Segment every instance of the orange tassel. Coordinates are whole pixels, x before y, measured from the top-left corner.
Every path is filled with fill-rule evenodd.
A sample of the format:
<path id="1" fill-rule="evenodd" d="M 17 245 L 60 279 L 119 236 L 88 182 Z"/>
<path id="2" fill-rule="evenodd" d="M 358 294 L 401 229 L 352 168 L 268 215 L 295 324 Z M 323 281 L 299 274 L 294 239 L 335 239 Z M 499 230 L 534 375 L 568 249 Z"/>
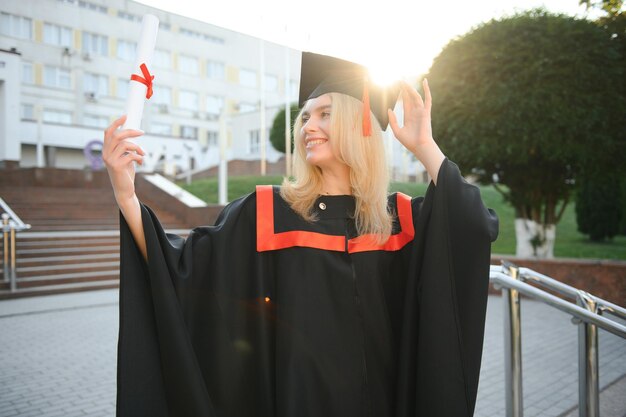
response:
<path id="1" fill-rule="evenodd" d="M 362 96 L 363 107 L 362 126 L 362 130 L 363 136 L 367 137 L 371 136 L 371 129 L 372 131 L 371 122 L 371 114 L 369 94 L 368 81 L 366 78 L 364 81 L 363 98 Z"/>

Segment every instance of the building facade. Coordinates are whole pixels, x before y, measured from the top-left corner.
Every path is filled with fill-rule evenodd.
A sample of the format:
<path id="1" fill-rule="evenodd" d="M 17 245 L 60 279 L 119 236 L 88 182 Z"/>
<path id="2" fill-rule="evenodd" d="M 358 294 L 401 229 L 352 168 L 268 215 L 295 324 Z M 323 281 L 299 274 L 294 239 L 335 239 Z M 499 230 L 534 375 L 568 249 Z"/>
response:
<path id="1" fill-rule="evenodd" d="M 143 14 L 154 14 L 160 21 L 155 51 L 150 71 L 154 76 L 154 96 L 146 101 L 141 128 L 147 133 L 137 141 L 147 152 L 144 170 L 165 170 L 169 174 L 215 166 L 219 159 L 219 137 L 224 135 L 227 159 L 260 159 L 265 141 L 266 159 L 271 162 L 283 156 L 270 146 L 268 132 L 276 112 L 288 102 L 297 100 L 301 52 L 246 35 L 127 0 L 26 0 L 18 1 L 0 0 L 0 164 L 6 165 L 84 168 L 90 164 L 83 151 L 89 142 L 102 139 L 104 128 L 123 113 L 130 74 L 141 72 L 132 68 Z"/>

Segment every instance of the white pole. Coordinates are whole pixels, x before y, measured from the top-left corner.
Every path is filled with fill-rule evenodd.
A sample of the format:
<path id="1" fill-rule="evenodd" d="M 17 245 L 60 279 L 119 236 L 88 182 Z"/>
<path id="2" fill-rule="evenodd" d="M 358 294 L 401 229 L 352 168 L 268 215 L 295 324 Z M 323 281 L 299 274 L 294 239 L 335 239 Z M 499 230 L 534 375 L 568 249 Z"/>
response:
<path id="1" fill-rule="evenodd" d="M 224 107 L 220 113 L 219 126 L 220 124 L 219 139 L 219 159 L 218 182 L 218 197 L 220 205 L 226 205 L 228 202 L 228 197 L 227 186 L 228 188 L 227 177 L 228 174 L 227 169 L 226 149 L 227 141 L 226 116 L 226 109 Z"/>
<path id="2" fill-rule="evenodd" d="M 44 151 L 42 135 L 42 122 L 43 112 L 42 105 L 38 104 L 35 107 L 35 115 L 37 122 L 37 132 L 36 155 L 36 161 L 37 167 L 41 168 L 45 166 L 44 155 Z"/>
<path id="3" fill-rule="evenodd" d="M 290 52 L 289 47 L 285 46 L 285 151 L 286 177 L 291 177 L 291 126 L 290 103 Z"/>
<path id="4" fill-rule="evenodd" d="M 264 41 L 260 38 L 260 135 L 261 167 L 261 175 L 266 176 L 266 142 L 267 138 L 266 131 L 265 86 L 265 68 L 264 45 Z"/>
<path id="5" fill-rule="evenodd" d="M 187 185 L 191 184 L 192 180 L 192 147 L 186 144 L 184 144 L 185 149 L 186 151 L 187 161 L 188 165 L 186 175 L 186 183 Z"/>

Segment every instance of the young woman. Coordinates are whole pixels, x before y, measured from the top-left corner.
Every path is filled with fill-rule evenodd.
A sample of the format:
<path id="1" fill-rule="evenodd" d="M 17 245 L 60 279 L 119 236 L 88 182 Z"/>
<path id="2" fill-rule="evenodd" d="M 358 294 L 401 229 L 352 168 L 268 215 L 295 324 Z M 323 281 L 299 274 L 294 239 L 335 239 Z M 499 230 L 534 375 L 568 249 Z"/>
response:
<path id="1" fill-rule="evenodd" d="M 300 98 L 305 104 L 295 124 L 294 181 L 285 181 L 281 187 L 264 186 L 226 206 L 213 226 L 195 228 L 186 240 L 165 234 L 155 215 L 134 194 L 132 161 L 141 162 L 142 150 L 125 140 L 141 132 L 116 130 L 125 119 L 118 119 L 106 132 L 103 154 L 121 212 L 121 257 L 120 330 L 118 366 L 118 416 L 469 416 L 473 414 L 481 359 L 491 242 L 497 237 L 497 216 L 483 206 L 478 189 L 464 182 L 456 165 L 446 159 L 432 137 L 430 120 L 431 98 L 426 80 L 424 101 L 407 83 L 402 85 L 404 116 L 402 128 L 391 111 L 398 94 L 380 91 L 363 80 L 362 67 L 333 58 L 304 53 Z M 425 166 L 433 180 L 425 196 L 412 199 L 399 193 L 388 196 L 388 180 L 381 127 L 387 125 L 387 116 L 394 134 Z"/>

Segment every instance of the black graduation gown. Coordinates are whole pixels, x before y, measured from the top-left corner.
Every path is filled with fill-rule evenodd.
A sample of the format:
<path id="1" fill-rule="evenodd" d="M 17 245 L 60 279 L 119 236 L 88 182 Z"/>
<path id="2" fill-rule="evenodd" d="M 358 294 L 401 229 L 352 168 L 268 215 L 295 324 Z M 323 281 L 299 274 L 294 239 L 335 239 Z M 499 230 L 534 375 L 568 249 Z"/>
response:
<path id="1" fill-rule="evenodd" d="M 317 222 L 305 223 L 281 198 L 276 187 L 258 187 L 256 192 L 230 203 L 221 213 L 214 226 L 195 228 L 186 239 L 165 233 L 153 212 L 142 204 L 142 216 L 149 262 L 145 263 L 121 215 L 121 267 L 117 415 L 121 417 L 154 416 L 184 417 L 223 416 L 399 416 L 472 416 L 475 405 L 483 340 L 491 243 L 498 235 L 498 221 L 494 212 L 484 207 L 477 188 L 465 182 L 455 164 L 446 159 L 439 170 L 437 187 L 431 182 L 425 196 L 412 199 L 397 193 L 389 197 L 389 206 L 396 215 L 392 236 L 385 247 L 373 247 L 369 241 L 354 237 L 354 200 L 349 196 L 321 196 L 316 203 Z"/>

